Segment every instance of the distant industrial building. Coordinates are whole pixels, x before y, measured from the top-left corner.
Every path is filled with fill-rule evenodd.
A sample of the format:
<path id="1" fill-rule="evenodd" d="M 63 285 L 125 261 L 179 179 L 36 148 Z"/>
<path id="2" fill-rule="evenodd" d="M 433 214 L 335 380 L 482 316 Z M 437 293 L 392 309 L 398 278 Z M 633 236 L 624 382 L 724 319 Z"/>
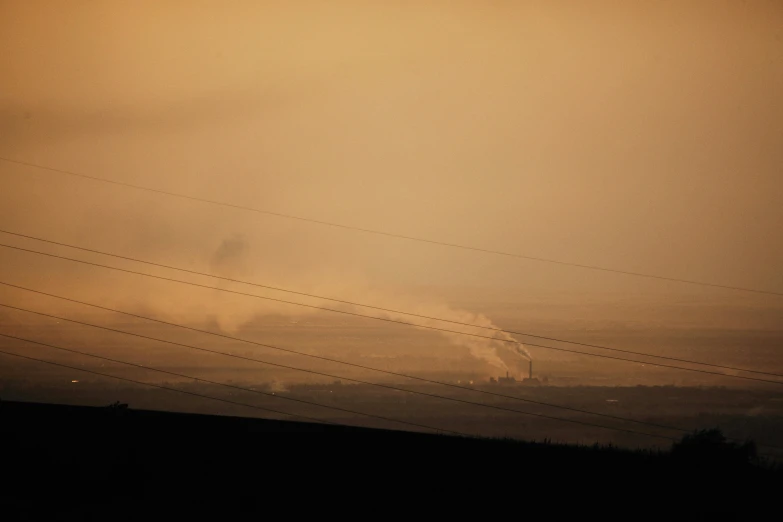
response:
<path id="1" fill-rule="evenodd" d="M 519 380 L 516 379 L 507 372 L 505 377 L 501 376 L 497 377 L 490 377 L 489 384 L 510 385 L 518 385 L 518 384 L 530 386 L 536 386 L 542 384 L 537 377 L 533 377 L 533 363 L 530 359 L 529 366 L 529 374 L 527 378 L 523 378 Z M 544 383 L 548 380 L 545 378 Z"/>
<path id="2" fill-rule="evenodd" d="M 529 362 L 529 374 L 528 378 L 523 379 L 521 383 L 528 385 L 540 385 L 540 381 L 537 378 L 533 377 L 533 363 L 532 358 Z"/>

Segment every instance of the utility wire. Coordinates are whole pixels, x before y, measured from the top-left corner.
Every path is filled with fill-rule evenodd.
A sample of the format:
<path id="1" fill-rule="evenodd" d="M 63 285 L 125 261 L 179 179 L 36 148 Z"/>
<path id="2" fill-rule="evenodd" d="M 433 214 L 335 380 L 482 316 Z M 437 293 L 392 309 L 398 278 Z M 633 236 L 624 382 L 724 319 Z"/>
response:
<path id="1" fill-rule="evenodd" d="M 323 420 L 262 407 L 254 405 L 211 396 L 150 383 L 104 373 L 45 360 L 2 350 L 0 350 L 2 354 L 27 360 L 101 376 L 150 387 L 184 394 L 197 397 L 204 398 L 229 404 L 238 405 L 258 410 L 314 421 L 319 423 L 334 424 L 330 422 Z M 775 446 L 766 446 L 762 445 L 760 446 L 775 448 Z M 29 341 L 38 344 L 43 344 L 33 341 Z M 60 347 L 50 346 L 54 349 Z"/>
<path id="2" fill-rule="evenodd" d="M 1 157 L 1 161 L 80 178 L 169 196 L 194 201 L 227 207 L 275 217 L 288 219 L 347 230 L 446 247 L 546 263 L 625 275 L 687 284 L 708 287 L 771 295 L 783 296 L 783 292 L 757 289 L 663 276 L 585 264 L 576 263 L 482 248 L 406 235 L 342 224 L 265 210 L 257 208 L 202 198 L 108 179 L 22 161 Z"/>
<path id="3" fill-rule="evenodd" d="M 604 425 L 583 421 L 523 411 L 495 405 L 470 401 L 453 397 L 444 396 L 416 390 L 411 390 L 390 385 L 375 383 L 347 377 L 310 370 L 228 353 L 162 339 L 84 322 L 0 303 L 0 305 L 5 307 L 86 326 L 145 339 L 214 354 L 222 355 L 288 369 L 318 375 L 409 393 L 508 412 L 594 427 L 652 437 L 673 440 L 671 437 L 628 429 Z M 2 336 L 31 342 L 69 351 L 70 350 L 8 335 L 0 334 Z M 653 425 L 655 424 L 618 417 L 614 417 L 621 420 Z M 416 426 L 434 430 L 449 431 L 422 425 L 414 424 Z M 682 429 L 658 425 L 658 426 L 679 431 L 688 431 Z M 146 366 L 124 363 L 146 369 L 153 369 Z M 588 411 L 568 408 L 583 413 L 593 413 Z M 327 408 L 333 407 L 319 404 L 311 403 Z M 467 435 L 457 432 L 450 432 L 459 435 Z M 384 420 L 393 420 L 388 418 L 378 417 Z M 363 415 L 367 414 L 345 410 Z M 411 423 L 396 420 L 394 422 Z M 94 355 L 78 352 L 84 355 Z M 246 391 L 250 390 L 242 388 Z M 93 356 L 99 358 L 103 357 Z"/>
<path id="4" fill-rule="evenodd" d="M 506 343 L 527 346 L 532 346 L 551 350 L 635 363 L 640 364 L 720 376 L 776 384 L 783 384 L 783 381 L 772 380 L 740 375 L 734 375 L 706 370 L 646 361 L 637 360 L 620 357 L 531 343 L 525 343 L 512 339 L 506 339 L 452 330 L 391 319 L 372 316 L 289 301 L 216 287 L 124 269 L 101 264 L 4 244 L 0 244 L 3 247 L 50 257 L 137 275 L 213 290 L 239 295 L 315 309 L 392 323 L 480 338 Z"/>
<path id="5" fill-rule="evenodd" d="M 191 379 L 202 382 L 289 401 L 297 402 L 329 409 L 407 425 L 438 432 L 446 432 L 461 436 L 470 436 L 463 433 L 442 429 L 420 424 L 337 407 L 291 397 L 283 396 L 252 389 L 185 375 L 173 372 L 110 358 L 53 345 L 46 343 L 0 333 L 0 336 L 56 349 L 63 351 L 107 361 L 179 377 Z M 131 333 L 106 328 L 88 323 L 84 323 L 20 308 L 0 304 L 7 307 L 85 325 L 131 335 L 136 335 Z M 300 416 L 309 420 L 331 424 L 336 424 L 316 418 Z M 170 342 L 149 337 L 145 338 L 161 342 Z"/>
<path id="6" fill-rule="evenodd" d="M 156 323 L 214 336 L 220 338 L 241 342 L 303 356 L 390 375 L 477 393 L 560 409 L 599 416 L 649 426 L 680 431 L 689 431 L 682 428 L 665 425 L 565 406 L 484 390 L 457 385 L 451 383 L 424 378 L 376 368 L 340 360 L 323 357 L 261 343 L 255 341 L 227 335 L 152 318 L 56 295 L 2 282 L 1 284 L 26 291 L 67 301 Z M 209 352 L 272 365 L 278 364 L 216 351 Z M 6 305 L 0 305 L 54 318 L 72 322 L 76 321 Z M 372 386 L 387 387 L 374 383 L 358 381 Z M 419 392 L 406 389 L 393 388 L 398 390 L 413 393 Z M 344 377 L 326 375 L 326 376 L 344 379 Z M 291 369 L 291 367 L 283 366 L 285 368 Z"/>
<path id="7" fill-rule="evenodd" d="M 419 381 L 467 391 L 570 411 L 598 416 L 653 427 L 688 433 L 688 429 L 587 410 L 560 405 L 484 390 L 457 385 L 450 383 L 413 376 L 333 359 L 316 356 L 292 350 L 264 344 L 249 340 L 156 319 L 102 306 L 6 283 L 0 282 L 2 284 L 34 293 L 66 301 L 157 323 L 193 331 L 217 337 L 273 349 L 314 358 Z M 212 350 L 205 350 L 207 352 L 270 365 L 327 376 L 379 387 L 428 396 L 433 396 L 431 394 L 369 382 L 356 380 L 334 375 L 308 371 L 265 361 Z M 107 328 L 84 323 L 70 319 L 7 305 L 0 305 L 61 320 L 82 324 L 112 331 L 118 331 Z M 774 449 L 783 449 L 783 447 L 768 445 L 760 445 Z M 728 437 L 726 439 L 744 442 L 744 439 Z M 483 403 L 470 403 L 482 406 L 487 406 Z M 133 335 L 137 335 L 122 331 L 118 332 Z"/>
<path id="8" fill-rule="evenodd" d="M 189 376 L 177 373 L 78 351 L 27 339 L 4 334 L 0 334 L 2 336 L 45 346 L 69 352 L 167 374 L 240 390 L 274 397 L 377 418 L 416 426 L 436 431 L 449 433 L 460 436 L 471 437 L 469 435 L 458 432 L 362 413 L 303 400 L 262 392 L 247 388 Z M 86 326 L 156 341 L 227 356 L 235 356 L 228 353 L 209 350 L 115 329 L 0 303 L 0 306 Z M 497 393 L 487 392 L 488 394 L 571 411 L 590 414 L 643 425 L 687 433 L 687 429 L 575 408 L 551 404 Z M 238 356 L 238 358 L 329 377 L 405 392 L 453 401 L 453 398 L 384 385 L 282 365 L 260 360 Z M 527 415 L 530 415 L 618 431 L 627 432 L 672 440 L 676 439 L 643 432 L 581 422 L 558 417 L 552 417 L 479 403 L 457 400 L 464 403 Z M 332 422 L 299 415 L 288 414 L 302 418 L 330 424 L 336 424 Z M 760 446 L 779 450 L 783 448 L 778 446 L 760 444 Z M 744 439 L 725 437 L 729 440 L 744 442 Z M 434 384 L 450 384 L 421 379 Z M 472 391 L 482 391 L 469 388 L 453 386 Z"/>
<path id="9" fill-rule="evenodd" d="M 215 397 L 188 391 L 145 382 L 95 371 L 36 358 L 6 351 L 0 350 L 0 353 L 11 356 L 30 360 L 61 367 L 125 381 L 184 394 L 251 408 L 283 415 L 304 419 L 321 423 L 328 423 L 323 420 L 276 410 L 230 400 Z"/>
<path id="10" fill-rule="evenodd" d="M 225 277 L 121 255 L 41 238 L 0 229 L 2 233 L 83 251 L 178 271 L 230 282 L 243 284 L 256 287 L 344 304 L 425 319 L 460 325 L 502 333 L 518 335 L 540 339 L 605 350 L 685 363 L 702 365 L 721 369 L 746 372 L 783 378 L 783 374 L 697 361 L 674 357 L 657 355 L 641 352 L 610 347 L 538 335 L 530 333 L 503 329 L 419 314 L 328 297 L 252 282 Z M 340 313 L 345 312 L 326 308 L 318 308 L 323 310 Z M 360 315 L 364 317 L 379 319 L 373 316 Z"/>

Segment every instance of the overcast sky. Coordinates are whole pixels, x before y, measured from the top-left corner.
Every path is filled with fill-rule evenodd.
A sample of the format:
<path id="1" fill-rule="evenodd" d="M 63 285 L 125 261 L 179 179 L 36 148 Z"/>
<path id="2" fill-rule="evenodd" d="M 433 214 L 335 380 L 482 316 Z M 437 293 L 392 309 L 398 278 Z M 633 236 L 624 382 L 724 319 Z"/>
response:
<path id="1" fill-rule="evenodd" d="M 293 215 L 539 257 L 783 292 L 783 180 L 783 4 L 777 1 L 579 2 L 350 2 L 86 1 L 0 0 L 0 156 Z M 695 293 L 706 299 L 747 299 L 737 294 L 436 247 L 295 222 L 84 181 L 0 162 L 0 228 L 301 290 L 412 307 L 447 305 L 446 288 L 466 298 L 488 292 L 510 299 L 580 293 L 656 294 Z M 151 300 L 154 308 L 191 311 L 208 305 L 187 290 L 2 250 L 3 273 L 17 281 L 99 297 L 102 301 Z M 223 297 L 219 304 L 246 319 L 267 306 Z M 2 242 L 41 246 L 2 236 Z"/>

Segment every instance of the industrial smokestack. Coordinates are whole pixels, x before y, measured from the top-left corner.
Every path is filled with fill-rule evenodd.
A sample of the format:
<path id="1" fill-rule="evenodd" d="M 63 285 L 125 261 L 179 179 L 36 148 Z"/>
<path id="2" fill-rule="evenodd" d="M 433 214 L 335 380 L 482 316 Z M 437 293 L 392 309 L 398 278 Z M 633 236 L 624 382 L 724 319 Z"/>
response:
<path id="1" fill-rule="evenodd" d="M 532 358 L 529 363 L 529 378 L 532 379 L 533 377 L 533 365 Z"/>

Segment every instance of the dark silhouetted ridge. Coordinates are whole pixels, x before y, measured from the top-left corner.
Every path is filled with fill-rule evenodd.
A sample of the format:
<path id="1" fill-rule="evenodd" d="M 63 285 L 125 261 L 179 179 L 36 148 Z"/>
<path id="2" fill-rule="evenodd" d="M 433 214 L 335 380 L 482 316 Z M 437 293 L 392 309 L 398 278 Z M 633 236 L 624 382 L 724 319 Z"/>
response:
<path id="1" fill-rule="evenodd" d="M 159 519 L 166 510 L 191 519 L 246 519 L 286 513 L 289 517 L 351 515 L 369 518 L 404 516 L 409 518 L 503 516 L 557 520 L 578 516 L 596 515 L 603 519 L 645 520 L 758 519 L 773 506 L 783 481 L 781 471 L 749 461 L 689 459 L 666 452 L 629 451 L 615 448 L 472 438 L 298 422 L 135 410 L 118 403 L 105 407 L 0 402 L 0 444 L 4 451 L 2 505 L 7 519 Z"/>

